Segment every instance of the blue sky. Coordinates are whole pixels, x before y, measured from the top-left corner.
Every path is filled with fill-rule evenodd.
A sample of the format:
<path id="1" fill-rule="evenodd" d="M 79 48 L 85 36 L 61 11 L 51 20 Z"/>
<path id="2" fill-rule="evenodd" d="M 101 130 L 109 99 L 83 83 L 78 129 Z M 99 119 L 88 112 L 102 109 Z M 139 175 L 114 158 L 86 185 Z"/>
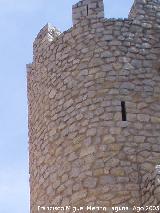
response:
<path id="1" fill-rule="evenodd" d="M 0 102 L 0 212 L 5 213 L 9 213 L 13 212 L 18 213 L 29 213 L 29 205 L 28 162 L 27 109 L 26 74 L 26 64 L 32 62 L 32 44 L 34 39 L 41 28 L 48 22 L 52 24 L 62 31 L 66 30 L 72 26 L 71 11 L 72 4 L 76 3 L 78 0 L 6 0 L 0 0 L 0 27 L 1 31 L 0 42 L 0 89 L 1 93 Z M 122 17 L 127 17 L 128 12 L 134 0 L 104 0 L 105 6 L 105 14 L 106 18 L 113 17 L 117 18 Z"/>

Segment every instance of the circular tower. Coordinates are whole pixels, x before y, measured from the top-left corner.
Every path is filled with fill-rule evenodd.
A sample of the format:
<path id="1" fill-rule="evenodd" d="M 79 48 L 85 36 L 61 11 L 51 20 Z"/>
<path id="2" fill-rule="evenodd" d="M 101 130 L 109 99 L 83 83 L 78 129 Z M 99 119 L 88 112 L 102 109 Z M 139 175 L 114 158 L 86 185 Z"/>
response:
<path id="1" fill-rule="evenodd" d="M 132 206 L 141 204 L 143 199 L 141 189 L 143 177 L 152 170 L 158 162 L 160 149 L 159 143 L 160 137 L 160 77 L 158 68 L 159 46 L 159 30 L 158 23 L 159 17 L 157 12 L 160 7 L 159 1 L 136 1 L 131 11 L 129 19 L 108 20 L 104 18 L 103 0 L 83 0 L 73 6 L 73 27 L 62 34 L 55 28 L 47 24 L 40 32 L 34 42 L 34 56 L 33 63 L 27 66 L 28 70 L 28 93 L 29 115 L 29 147 L 30 169 L 31 213 L 54 211 L 61 212 L 72 212 L 77 207 L 77 211 L 85 213 L 91 211 L 112 213 L 117 205 L 121 211 L 123 207 L 130 208 L 128 212 L 134 212 Z"/>

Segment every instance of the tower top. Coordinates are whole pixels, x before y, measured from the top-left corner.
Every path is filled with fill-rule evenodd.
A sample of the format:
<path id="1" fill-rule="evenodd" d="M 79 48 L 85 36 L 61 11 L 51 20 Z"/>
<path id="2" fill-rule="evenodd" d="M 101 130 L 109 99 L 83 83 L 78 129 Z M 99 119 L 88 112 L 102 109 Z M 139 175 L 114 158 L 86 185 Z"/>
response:
<path id="1" fill-rule="evenodd" d="M 104 7 L 103 0 L 81 0 L 83 1 L 79 1 L 77 4 L 73 5 L 72 9 L 72 13 L 73 25 L 77 24 L 79 21 L 86 18 L 86 19 L 90 18 L 95 19 L 100 18 L 104 18 Z"/>
<path id="2" fill-rule="evenodd" d="M 129 14 L 129 18 L 135 19 L 141 22 L 152 22 L 153 25 L 158 24 L 159 24 L 159 18 L 160 4 L 160 0 L 134 0 L 134 3 Z"/>

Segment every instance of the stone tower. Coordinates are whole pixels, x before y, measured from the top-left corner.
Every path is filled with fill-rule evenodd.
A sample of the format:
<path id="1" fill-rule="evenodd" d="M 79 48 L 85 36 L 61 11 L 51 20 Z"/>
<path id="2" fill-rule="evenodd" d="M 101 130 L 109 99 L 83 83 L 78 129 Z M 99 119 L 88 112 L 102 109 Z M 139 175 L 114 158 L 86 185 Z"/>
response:
<path id="1" fill-rule="evenodd" d="M 65 32 L 61 33 L 54 27 L 47 25 L 42 29 L 35 40 L 33 48 L 33 63 L 27 65 L 28 85 L 29 125 L 29 152 L 30 174 L 31 208 L 31 213 L 44 212 L 73 212 L 73 207 L 80 208 L 78 212 L 103 212 L 112 213 L 116 207 L 124 211 L 123 207 L 129 208 L 127 212 L 137 212 L 135 206 L 159 205 L 160 199 L 159 189 L 160 181 L 160 167 L 155 165 L 160 164 L 160 0 L 135 0 L 128 19 L 104 19 L 104 11 L 103 0 L 82 0 L 73 6 L 73 27 Z M 59 211 L 66 207 L 66 211 Z"/>

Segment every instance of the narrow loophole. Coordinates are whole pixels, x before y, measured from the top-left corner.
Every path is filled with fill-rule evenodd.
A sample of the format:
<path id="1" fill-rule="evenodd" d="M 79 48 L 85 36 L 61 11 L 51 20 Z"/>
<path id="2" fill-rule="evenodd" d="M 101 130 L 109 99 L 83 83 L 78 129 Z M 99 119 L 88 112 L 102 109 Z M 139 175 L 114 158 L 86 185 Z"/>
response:
<path id="1" fill-rule="evenodd" d="M 127 119 L 126 106 L 125 101 L 123 101 L 122 100 L 121 105 L 122 119 L 122 121 L 126 121 Z"/>
<path id="2" fill-rule="evenodd" d="M 88 17 L 89 9 L 88 4 L 87 6 L 87 15 Z"/>

